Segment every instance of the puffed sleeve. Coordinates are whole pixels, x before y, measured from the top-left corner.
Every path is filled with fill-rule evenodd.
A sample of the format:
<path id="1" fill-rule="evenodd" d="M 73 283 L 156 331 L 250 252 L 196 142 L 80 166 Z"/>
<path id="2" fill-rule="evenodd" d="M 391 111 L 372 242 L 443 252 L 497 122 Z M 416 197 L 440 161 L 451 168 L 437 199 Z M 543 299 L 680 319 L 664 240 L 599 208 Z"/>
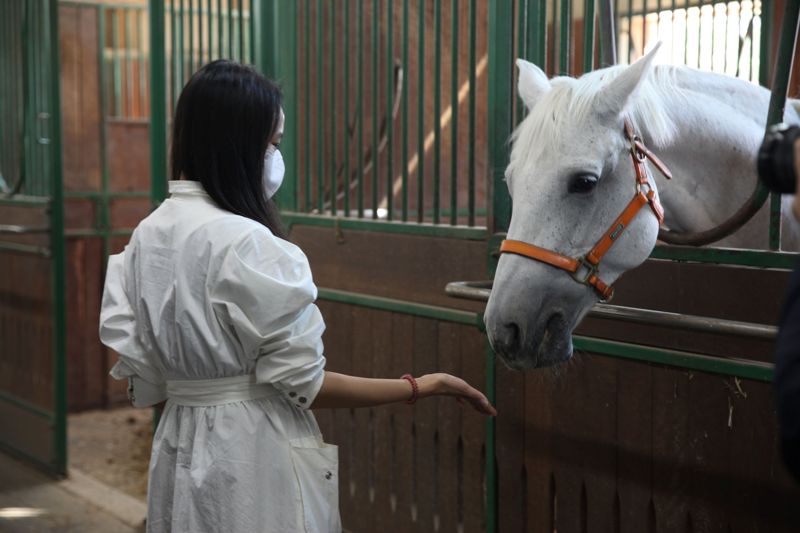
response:
<path id="1" fill-rule="evenodd" d="M 163 374 L 149 355 L 137 335 L 135 317 L 127 292 L 124 267 L 125 259 L 125 252 L 109 257 L 100 315 L 99 335 L 103 344 L 116 351 L 120 357 L 109 373 L 116 379 L 129 379 L 128 395 L 134 405 L 141 407 L 155 404 L 166 399 L 166 388 Z"/>
<path id="2" fill-rule="evenodd" d="M 270 383 L 281 391 L 296 407 L 307 408 L 312 404 L 323 383 L 325 362 L 321 337 L 325 327 L 321 314 L 314 303 L 317 293 L 306 257 L 299 248 L 274 236 L 265 229 L 260 228 L 252 231 L 229 248 L 222 262 L 212 292 L 212 304 L 218 319 L 227 324 L 247 355 L 256 359 L 256 381 L 262 383 Z"/>

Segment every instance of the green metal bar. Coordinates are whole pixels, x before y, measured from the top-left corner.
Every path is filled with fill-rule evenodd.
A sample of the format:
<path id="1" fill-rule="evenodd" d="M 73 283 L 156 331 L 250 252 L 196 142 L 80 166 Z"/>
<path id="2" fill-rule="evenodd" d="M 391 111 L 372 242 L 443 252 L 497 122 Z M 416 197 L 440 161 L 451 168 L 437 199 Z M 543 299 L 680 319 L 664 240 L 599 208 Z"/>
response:
<path id="1" fill-rule="evenodd" d="M 179 62 L 178 66 L 179 80 L 179 91 L 181 91 L 188 77 L 186 71 L 186 32 L 184 31 L 185 15 L 185 11 L 184 0 L 180 0 L 179 9 L 178 25 L 179 31 L 178 35 L 179 43 Z"/>
<path id="2" fill-rule="evenodd" d="M 166 131 L 167 120 L 166 115 L 165 45 L 164 40 L 164 19 L 163 0 L 149 0 L 150 48 L 151 57 L 150 68 L 151 122 L 149 130 L 151 158 L 151 201 L 154 207 L 160 204 L 167 196 L 167 185 L 166 174 L 167 170 L 166 153 L 167 146 Z"/>
<path id="3" fill-rule="evenodd" d="M 787 1 L 785 7 L 782 22 L 779 45 L 776 58 L 774 76 L 768 114 L 768 127 L 783 120 L 793 58 L 796 47 L 798 31 L 800 24 L 800 1 Z M 770 206 L 769 243 L 770 249 L 775 250 L 780 249 L 781 233 L 781 200 L 779 194 L 772 194 Z"/>
<path id="4" fill-rule="evenodd" d="M 409 72 L 408 67 L 409 63 L 408 59 L 409 43 L 409 0 L 403 0 L 402 25 L 402 74 L 401 127 L 402 131 L 401 148 L 401 157 L 402 165 L 401 169 L 402 191 L 401 218 L 404 222 L 408 221 L 408 112 L 408 78 Z"/>
<path id="5" fill-rule="evenodd" d="M 253 4 L 254 0 L 250 0 L 248 12 L 249 20 L 249 60 L 251 64 L 256 64 L 256 18 L 255 14 L 256 12 L 255 7 Z M 296 50 L 292 52 L 296 55 Z M 295 2 L 295 8 L 297 3 Z"/>
<path id="6" fill-rule="evenodd" d="M 330 103 L 328 111 L 330 115 L 329 137 L 330 138 L 331 150 L 330 162 L 331 166 L 331 182 L 330 211 L 332 215 L 336 216 L 338 208 L 337 154 L 336 115 L 336 55 L 339 50 L 336 49 L 336 0 L 332 0 L 329 5 L 330 39 L 329 45 L 330 55 L 329 59 L 330 95 Z"/>
<path id="7" fill-rule="evenodd" d="M 217 10 L 215 18 L 217 31 L 217 39 L 216 58 L 220 59 L 225 57 L 223 51 L 223 42 L 224 32 L 223 15 L 222 0 L 217 0 L 216 7 L 217 5 Z M 172 0 L 173 2 L 176 0 Z"/>
<path id="8" fill-rule="evenodd" d="M 344 142 L 344 182 L 343 186 L 344 198 L 344 216 L 350 216 L 351 177 L 350 156 L 350 101 L 351 97 L 350 88 L 350 11 L 350 0 L 344 2 L 344 30 L 343 34 L 344 66 L 344 118 L 343 122 Z"/>
<path id="9" fill-rule="evenodd" d="M 123 116 L 122 97 L 122 75 L 118 32 L 119 20 L 119 9 L 112 9 L 111 11 L 112 55 L 111 53 L 114 77 L 113 81 L 114 97 L 114 116 L 119 117 Z"/>
<path id="10" fill-rule="evenodd" d="M 583 70 L 585 72 L 590 72 L 593 68 L 593 56 L 595 37 L 595 0 L 584 0 L 584 23 Z"/>
<path id="11" fill-rule="evenodd" d="M 177 101 L 180 89 L 178 82 L 177 70 L 179 63 L 176 12 L 175 8 L 177 0 L 170 0 L 170 29 L 171 63 L 170 67 L 171 103 L 172 109 Z M 151 47 L 151 66 L 154 55 Z M 151 94 L 151 107 L 154 102 Z M 152 25 L 150 29 L 152 40 Z"/>
<path id="12" fill-rule="evenodd" d="M 245 33 L 244 18 L 243 1 L 245 0 L 240 0 L 238 6 L 237 14 L 238 18 L 238 35 L 239 39 L 238 46 L 239 48 L 238 61 L 243 63 L 246 62 L 245 47 Z M 284 52 L 288 52 L 285 49 Z"/>
<path id="13" fill-rule="evenodd" d="M 570 75 L 570 62 L 571 56 L 570 52 L 571 40 L 571 4 L 570 0 L 560 0 L 561 3 L 560 24 L 559 38 L 560 36 L 559 55 L 560 64 L 559 71 L 561 75 Z"/>
<path id="14" fill-rule="evenodd" d="M 511 133 L 513 121 L 511 105 L 514 97 L 512 85 L 513 75 L 513 6 L 502 0 L 490 0 L 488 7 L 488 109 L 488 167 L 491 171 L 489 196 L 492 200 L 492 213 L 490 223 L 490 234 L 506 231 L 510 220 L 511 202 L 504 183 L 504 170 L 508 164 L 509 153 L 507 141 Z M 495 533 L 498 527 L 497 512 L 497 479 L 494 418 L 488 417 L 486 431 L 486 533 Z M 486 373 L 486 394 L 491 402 L 495 402 L 495 360 L 487 344 Z M 487 250 L 489 267 L 489 275 L 493 277 L 496 260 L 490 255 L 497 241 L 494 237 L 489 239 Z"/>
<path id="15" fill-rule="evenodd" d="M 359 231 L 368 231 L 397 234 L 402 234 L 470 240 L 485 240 L 488 234 L 487 229 L 479 227 L 440 225 L 425 223 L 419 223 L 365 219 L 332 217 L 328 215 L 320 215 L 297 213 L 283 213 L 282 218 L 287 225 L 292 226 L 296 225 L 337 228 Z"/>
<path id="16" fill-rule="evenodd" d="M 132 37 L 131 16 L 131 11 L 126 9 L 122 11 L 124 19 L 124 48 L 125 70 L 126 78 L 124 103 L 126 110 L 125 117 L 133 117 L 133 63 L 131 59 Z"/>
<path id="17" fill-rule="evenodd" d="M 440 223 L 440 211 L 441 207 L 440 203 L 441 158 L 441 55 L 440 51 L 442 47 L 441 42 L 441 0 L 434 0 L 434 86 L 433 117 L 434 121 L 433 128 L 434 135 L 433 174 L 433 220 L 434 224 Z"/>
<path id="18" fill-rule="evenodd" d="M 311 46 L 310 7 L 310 0 L 306 0 L 303 7 L 304 29 L 304 102 L 305 111 L 304 113 L 305 121 L 304 133 L 305 157 L 304 161 L 305 179 L 305 184 L 304 191 L 305 195 L 304 210 L 308 212 L 312 212 L 312 198 L 311 193 L 312 189 L 311 174 L 311 85 L 311 55 L 310 50 Z"/>
<path id="19" fill-rule="evenodd" d="M 6 391 L 0 389 L 0 400 L 32 414 L 48 420 L 54 420 L 56 415 L 52 412 Z"/>
<path id="20" fill-rule="evenodd" d="M 425 129 L 424 127 L 425 109 L 425 18 L 424 14 L 426 11 L 425 4 L 425 0 L 419 0 L 418 31 L 418 78 L 417 111 L 417 153 L 418 157 L 417 174 L 417 222 L 422 224 L 424 213 L 424 184 L 425 150 Z"/>
<path id="21" fill-rule="evenodd" d="M 370 74 L 371 84 L 372 130 L 372 144 L 371 153 L 372 169 L 371 174 L 372 218 L 377 220 L 378 202 L 378 193 L 379 185 L 378 181 L 379 159 L 378 155 L 379 145 L 379 126 L 380 120 L 379 116 L 378 73 L 378 56 L 380 24 L 380 3 L 376 1 L 372 3 L 372 28 L 371 51 L 371 70 Z"/>
<path id="22" fill-rule="evenodd" d="M 194 51 L 193 56 L 195 59 L 195 70 L 198 70 L 204 63 L 204 49 L 203 42 L 204 44 L 203 23 L 203 11 L 202 0 L 197 0 L 197 7 L 195 17 L 197 21 L 197 46 Z"/>
<path id="23" fill-rule="evenodd" d="M 129 237 L 132 235 L 134 228 L 118 228 L 110 231 L 104 231 L 97 229 L 71 229 L 65 230 L 65 237 L 68 238 L 104 237 Z"/>
<path id="24" fill-rule="evenodd" d="M 602 339 L 574 336 L 573 340 L 575 349 L 614 357 L 670 366 L 707 372 L 715 374 L 726 375 L 767 382 L 772 381 L 774 369 L 774 365 L 762 362 L 730 358 L 724 358 L 691 353 Z"/>
<path id="25" fill-rule="evenodd" d="M 458 133 L 458 124 L 459 104 L 458 97 L 459 87 L 458 66 L 459 56 L 458 52 L 459 36 L 459 12 L 460 8 L 458 0 L 451 0 L 451 89 L 451 173 L 450 224 L 455 226 L 458 222 Z"/>
<path id="26" fill-rule="evenodd" d="M 476 174 L 475 155 L 476 133 L 476 52 L 477 29 L 476 24 L 477 11 L 476 0 L 469 0 L 469 87 L 468 104 L 469 108 L 468 159 L 468 226 L 475 226 L 476 196 Z"/>
<path id="27" fill-rule="evenodd" d="M 67 404 L 66 349 L 66 284 L 65 280 L 66 256 L 64 237 L 64 214 L 62 150 L 61 137 L 62 126 L 61 120 L 60 61 L 58 15 L 58 0 L 49 0 L 49 25 L 45 48 L 49 55 L 49 104 L 51 125 L 49 150 L 50 164 L 50 195 L 52 199 L 50 215 L 51 233 L 50 249 L 52 253 L 53 271 L 53 303 L 54 403 L 56 407 L 54 423 L 55 450 L 54 467 L 58 473 L 65 474 L 67 465 Z"/>
<path id="28" fill-rule="evenodd" d="M 137 39 L 137 51 L 139 78 L 139 93 L 140 117 L 147 117 L 146 108 L 147 110 L 146 69 L 145 65 L 146 61 L 145 48 L 143 42 L 144 37 L 143 35 L 144 17 L 147 15 L 143 9 L 138 9 L 136 13 Z"/>
<path id="29" fill-rule="evenodd" d="M 284 105 L 287 123 L 285 127 L 284 136 L 286 143 L 282 150 L 286 157 L 286 170 L 292 178 L 287 181 L 284 193 L 285 197 L 280 197 L 281 207 L 294 211 L 298 210 L 298 197 L 299 185 L 298 162 L 299 144 L 298 119 L 299 115 L 298 102 L 299 81 L 298 76 L 298 45 L 297 30 L 298 10 L 297 1 L 284 4 L 280 4 L 281 18 L 286 21 L 279 26 L 286 29 L 282 34 L 284 38 L 280 41 L 282 49 L 286 51 L 282 56 L 281 71 L 286 91 L 284 95 Z"/>
<path id="30" fill-rule="evenodd" d="M 187 81 L 192 76 L 196 69 L 195 55 L 196 51 L 195 42 L 195 34 L 194 30 L 195 24 L 195 0 L 188 0 L 188 15 L 189 19 L 188 22 L 189 26 L 188 37 L 189 42 L 188 51 L 189 56 L 187 64 L 188 64 L 188 70 Z"/>
<path id="31" fill-rule="evenodd" d="M 357 180 L 357 198 L 358 218 L 364 218 L 364 189 L 363 185 L 364 165 L 363 149 L 364 145 L 363 140 L 363 62 L 364 58 L 363 45 L 364 38 L 363 21 L 363 2 L 358 1 L 356 5 L 357 9 L 357 78 L 358 82 L 357 87 L 357 126 L 358 132 L 357 145 L 358 149 Z"/>
<path id="32" fill-rule="evenodd" d="M 100 140 L 100 154 L 101 188 L 98 197 L 99 203 L 98 214 L 99 228 L 103 235 L 102 251 L 103 255 L 103 269 L 106 264 L 110 251 L 110 240 L 107 233 L 110 228 L 109 173 L 109 167 L 107 151 L 108 129 L 106 116 L 103 112 L 98 123 Z M 104 57 L 104 46 L 100 46 L 98 50 L 98 72 L 101 87 L 106 87 L 107 74 Z M 105 6 L 99 6 L 100 14 L 98 18 L 98 35 L 102 36 L 106 34 Z M 101 90 L 99 96 L 101 109 L 105 110 L 107 106 L 105 90 Z"/>
<path id="33" fill-rule="evenodd" d="M 213 50 L 213 31 L 212 24 L 214 17 L 212 7 L 212 0 L 207 0 L 206 5 L 206 20 L 207 24 L 206 31 L 207 38 L 206 45 L 207 43 L 206 52 L 206 61 L 210 62 L 214 59 Z M 255 65 L 255 59 L 251 56 L 250 63 Z M 251 35 L 254 35 L 255 31 L 251 30 Z M 251 15 L 251 21 L 254 20 Z M 252 52 L 252 45 L 251 47 L 251 54 Z"/>
<path id="34" fill-rule="evenodd" d="M 387 0 L 387 29 L 386 33 L 387 37 L 387 68 L 386 107 L 387 111 L 386 115 L 387 125 L 386 133 L 387 137 L 386 151 L 387 199 L 387 220 L 393 220 L 393 201 L 394 197 L 393 190 L 394 185 L 393 166 L 394 131 L 393 114 L 394 100 L 393 102 L 394 80 L 394 9 L 392 0 Z"/>
<path id="35" fill-rule="evenodd" d="M 800 256 L 796 253 L 775 251 L 768 252 L 762 251 L 713 248 L 700 248 L 684 246 L 659 246 L 655 247 L 650 257 L 656 259 L 663 259 L 692 262 L 734 265 L 768 268 L 792 269 Z"/>
<path id="36" fill-rule="evenodd" d="M 410 301 L 381 297 L 360 293 L 327 288 L 318 288 L 318 299 L 381 310 L 456 323 L 475 326 L 482 320 L 478 313 L 418 303 Z"/>
<path id="37" fill-rule="evenodd" d="M 323 60 L 323 13 L 322 0 L 317 0 L 316 9 L 316 41 L 317 51 L 315 58 L 317 65 L 317 75 L 316 79 L 317 95 L 317 150 L 317 195 L 318 213 L 322 214 L 324 210 L 324 150 L 325 142 L 323 124 Z"/>
<path id="38" fill-rule="evenodd" d="M 235 58 L 234 45 L 234 34 L 233 11 L 233 0 L 228 0 L 227 5 L 227 36 L 228 40 L 227 44 L 228 48 L 227 58 L 232 60 Z M 270 75 L 273 73 L 269 73 Z"/>

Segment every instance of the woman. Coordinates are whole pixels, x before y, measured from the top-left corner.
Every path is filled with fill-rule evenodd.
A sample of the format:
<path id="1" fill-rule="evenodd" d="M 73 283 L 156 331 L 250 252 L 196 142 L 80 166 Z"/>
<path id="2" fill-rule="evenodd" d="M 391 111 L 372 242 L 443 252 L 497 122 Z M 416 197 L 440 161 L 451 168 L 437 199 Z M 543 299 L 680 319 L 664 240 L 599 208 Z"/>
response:
<path id="1" fill-rule="evenodd" d="M 440 374 L 394 379 L 370 379 L 326 372 L 322 344 L 323 320 L 315 304 L 316 290 L 304 253 L 286 240 L 276 209 L 270 199 L 282 181 L 283 168 L 278 147 L 283 128 L 279 88 L 247 66 L 217 60 L 198 71 L 184 88 L 177 105 L 172 138 L 172 178 L 169 199 L 138 225 L 125 251 L 109 259 L 100 323 L 100 339 L 120 355 L 110 374 L 117 379 L 129 379 L 131 401 L 141 407 L 167 400 L 153 443 L 148 494 L 148 532 L 340 532 L 336 447 L 324 444 L 310 408 L 361 407 L 408 401 L 435 395 L 450 395 L 469 402 L 482 414 L 496 414 L 484 395 L 456 377 Z"/>

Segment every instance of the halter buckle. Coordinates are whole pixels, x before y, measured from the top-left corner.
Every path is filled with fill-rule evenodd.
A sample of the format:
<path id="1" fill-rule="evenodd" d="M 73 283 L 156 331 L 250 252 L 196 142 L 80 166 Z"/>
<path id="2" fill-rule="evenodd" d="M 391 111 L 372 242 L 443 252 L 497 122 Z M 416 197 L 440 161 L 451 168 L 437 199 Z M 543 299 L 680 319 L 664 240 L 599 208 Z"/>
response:
<path id="1" fill-rule="evenodd" d="M 586 285 L 590 285 L 589 280 L 591 277 L 596 275 L 600 264 L 594 264 L 587 259 L 586 256 L 583 256 L 578 259 L 578 268 L 570 274 L 576 282 Z M 581 274 L 585 271 L 585 275 Z"/>

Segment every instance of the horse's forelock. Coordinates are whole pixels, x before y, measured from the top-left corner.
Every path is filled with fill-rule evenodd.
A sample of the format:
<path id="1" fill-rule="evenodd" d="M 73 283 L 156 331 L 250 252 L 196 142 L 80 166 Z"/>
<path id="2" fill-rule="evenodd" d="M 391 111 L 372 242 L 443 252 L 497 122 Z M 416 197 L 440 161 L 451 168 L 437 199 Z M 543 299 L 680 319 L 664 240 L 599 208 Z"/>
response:
<path id="1" fill-rule="evenodd" d="M 512 134 L 513 148 L 507 174 L 522 172 L 528 167 L 542 150 L 553 150 L 563 143 L 565 132 L 570 131 L 572 125 L 584 123 L 596 109 L 598 98 L 606 85 L 624 70 L 626 66 L 615 66 L 588 73 L 579 78 L 558 77 L 551 80 L 552 89 L 544 95 Z M 674 99 L 683 97 L 674 76 L 675 67 L 659 66 L 653 68 L 642 82 L 623 113 L 651 147 L 658 148 L 670 144 L 677 132 L 670 111 L 674 106 Z"/>

